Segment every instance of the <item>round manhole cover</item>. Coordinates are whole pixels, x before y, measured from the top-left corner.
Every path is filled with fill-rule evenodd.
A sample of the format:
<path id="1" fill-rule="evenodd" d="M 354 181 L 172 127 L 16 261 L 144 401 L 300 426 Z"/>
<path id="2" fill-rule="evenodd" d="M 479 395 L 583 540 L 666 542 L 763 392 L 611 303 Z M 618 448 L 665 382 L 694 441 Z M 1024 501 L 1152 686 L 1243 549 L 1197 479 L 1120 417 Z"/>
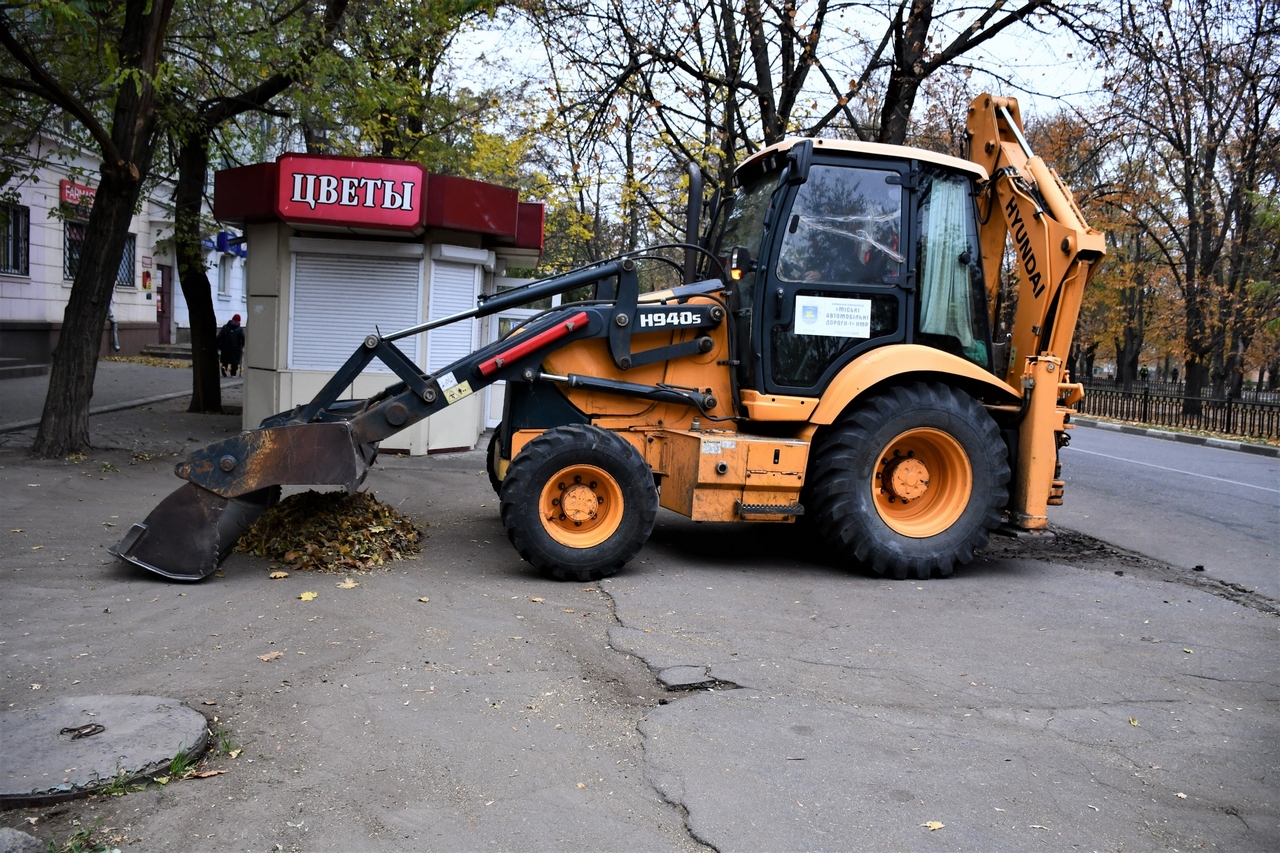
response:
<path id="1" fill-rule="evenodd" d="M 208 728 L 204 716 L 173 699 L 153 696 L 99 695 L 67 698 L 44 706 L 0 712 L 0 807 L 31 805 L 83 796 L 117 783 L 126 782 L 165 771 L 180 752 L 192 757 L 202 754 L 208 743 Z"/>

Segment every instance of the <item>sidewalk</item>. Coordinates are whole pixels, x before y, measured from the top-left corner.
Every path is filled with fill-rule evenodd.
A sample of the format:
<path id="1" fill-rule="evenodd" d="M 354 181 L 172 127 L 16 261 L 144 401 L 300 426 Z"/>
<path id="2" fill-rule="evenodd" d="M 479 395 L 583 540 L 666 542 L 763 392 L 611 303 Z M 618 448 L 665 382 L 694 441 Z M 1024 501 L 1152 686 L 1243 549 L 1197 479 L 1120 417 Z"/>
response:
<path id="1" fill-rule="evenodd" d="M 1071 424 L 1134 435 L 1138 435 L 1190 444 L 1200 445 L 1272 457 L 1280 457 L 1280 447 L 1276 446 L 1223 438 L 1170 431 L 1135 425 L 1110 422 L 1072 415 Z"/>
<path id="2" fill-rule="evenodd" d="M 149 453 L 182 452 L 184 447 L 197 446 L 240 429 L 240 414 L 196 415 L 187 413 L 192 378 L 190 370 L 117 362 L 99 362 L 90 412 L 90 439 L 95 449 L 118 449 Z M 32 445 L 47 393 L 49 376 L 0 380 L 0 449 L 25 449 Z M 222 402 L 224 407 L 236 413 L 242 404 L 243 378 L 222 379 Z"/>

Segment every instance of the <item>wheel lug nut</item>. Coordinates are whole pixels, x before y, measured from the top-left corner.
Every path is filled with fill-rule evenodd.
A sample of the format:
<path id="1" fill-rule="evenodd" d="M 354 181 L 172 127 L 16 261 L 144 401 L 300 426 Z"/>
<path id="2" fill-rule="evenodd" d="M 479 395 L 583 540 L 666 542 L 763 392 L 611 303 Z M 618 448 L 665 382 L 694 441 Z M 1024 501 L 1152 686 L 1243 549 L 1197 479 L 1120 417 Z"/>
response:
<path id="1" fill-rule="evenodd" d="M 552 506 L 557 506 L 561 503 L 560 502 L 558 498 L 553 498 L 551 502 Z"/>

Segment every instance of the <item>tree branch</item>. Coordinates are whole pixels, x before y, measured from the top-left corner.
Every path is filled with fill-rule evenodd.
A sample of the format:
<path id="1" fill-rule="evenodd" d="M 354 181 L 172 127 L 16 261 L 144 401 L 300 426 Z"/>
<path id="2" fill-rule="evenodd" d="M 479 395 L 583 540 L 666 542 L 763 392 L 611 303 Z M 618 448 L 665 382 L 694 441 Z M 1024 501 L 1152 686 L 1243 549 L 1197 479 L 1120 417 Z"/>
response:
<path id="1" fill-rule="evenodd" d="M 110 135 L 91 112 L 37 61 L 16 38 L 11 31 L 7 14 L 0 14 L 0 41 L 17 62 L 28 70 L 32 78 L 31 86 L 21 88 L 39 96 L 70 114 L 85 126 L 99 146 L 105 160 L 116 163 L 122 159 Z"/>

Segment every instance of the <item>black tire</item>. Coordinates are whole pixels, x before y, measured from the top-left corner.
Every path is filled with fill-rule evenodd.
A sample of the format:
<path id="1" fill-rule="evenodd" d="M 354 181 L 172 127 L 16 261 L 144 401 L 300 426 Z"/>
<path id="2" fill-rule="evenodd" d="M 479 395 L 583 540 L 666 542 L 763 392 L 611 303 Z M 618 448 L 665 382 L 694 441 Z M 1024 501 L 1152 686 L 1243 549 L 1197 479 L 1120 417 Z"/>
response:
<path id="1" fill-rule="evenodd" d="M 501 479 L 498 474 L 498 465 L 501 450 L 500 435 L 503 426 L 499 424 L 494 430 L 488 443 L 486 455 L 486 470 L 490 484 L 495 494 L 501 495 Z"/>
<path id="2" fill-rule="evenodd" d="M 889 389 L 846 413 L 819 438 L 813 449 L 807 507 L 814 514 L 822 536 L 841 557 L 855 560 L 878 574 L 901 578 L 950 577 L 955 566 L 971 562 L 975 549 L 985 546 L 1007 502 L 1010 471 L 1007 449 L 993 420 L 980 403 L 961 391 L 941 384 L 918 383 Z M 910 499 L 898 497 L 895 488 Z"/>
<path id="3" fill-rule="evenodd" d="M 553 428 L 527 443 L 511 462 L 501 485 L 501 517 L 509 538 L 523 559 L 558 580 L 591 581 L 612 575 L 637 554 L 652 532 L 658 510 L 658 496 L 650 467 L 629 443 L 612 432 L 591 425 L 574 424 Z"/>

